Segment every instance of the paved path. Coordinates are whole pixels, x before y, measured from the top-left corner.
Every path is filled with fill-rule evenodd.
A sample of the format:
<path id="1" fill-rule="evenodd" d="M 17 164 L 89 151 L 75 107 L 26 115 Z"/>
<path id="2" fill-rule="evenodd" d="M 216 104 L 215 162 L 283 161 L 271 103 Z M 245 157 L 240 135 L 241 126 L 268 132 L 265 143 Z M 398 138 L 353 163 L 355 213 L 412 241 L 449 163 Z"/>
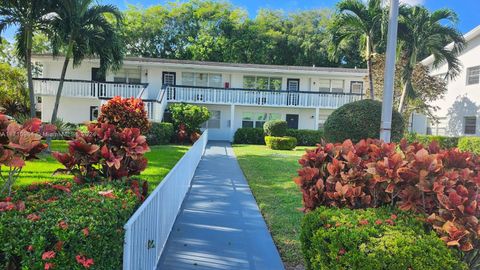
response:
<path id="1" fill-rule="evenodd" d="M 212 269 L 239 270 L 247 269 L 254 270 L 280 270 L 284 269 L 282 262 L 253 196 L 235 157 L 230 144 L 223 142 L 209 142 L 204 156 L 200 162 L 193 179 L 191 188 L 186 197 L 166 245 L 158 266 L 160 270 Z"/>

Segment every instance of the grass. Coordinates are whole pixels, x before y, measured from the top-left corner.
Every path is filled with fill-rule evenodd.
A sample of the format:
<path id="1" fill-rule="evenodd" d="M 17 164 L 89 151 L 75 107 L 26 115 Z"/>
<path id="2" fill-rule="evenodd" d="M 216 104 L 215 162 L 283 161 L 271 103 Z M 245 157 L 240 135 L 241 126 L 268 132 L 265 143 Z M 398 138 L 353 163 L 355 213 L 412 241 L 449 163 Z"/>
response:
<path id="1" fill-rule="evenodd" d="M 150 187 L 153 190 L 163 179 L 170 170 L 184 154 L 189 148 L 189 146 L 169 145 L 163 145 L 159 146 L 151 146 L 151 152 L 145 153 L 148 160 L 148 167 L 138 178 L 149 181 Z M 15 185 L 28 185 L 34 183 L 65 179 L 71 179 L 73 176 L 65 175 L 51 175 L 55 170 L 63 166 L 49 154 L 41 154 L 38 160 L 27 161 L 26 165 L 23 169 Z M 52 141 L 52 151 L 67 151 L 67 145 L 65 141 Z"/>
<path id="2" fill-rule="evenodd" d="M 261 145 L 234 145 L 234 151 L 236 155 L 249 184 L 281 255 L 283 262 L 289 267 L 294 267 L 303 264 L 303 258 L 299 239 L 300 231 L 300 226 L 303 215 L 298 209 L 302 207 L 302 202 L 301 193 L 292 179 L 296 176 L 296 172 L 299 168 L 297 161 L 304 152 L 306 148 L 299 147 L 292 151 L 287 151 L 271 150 Z"/>

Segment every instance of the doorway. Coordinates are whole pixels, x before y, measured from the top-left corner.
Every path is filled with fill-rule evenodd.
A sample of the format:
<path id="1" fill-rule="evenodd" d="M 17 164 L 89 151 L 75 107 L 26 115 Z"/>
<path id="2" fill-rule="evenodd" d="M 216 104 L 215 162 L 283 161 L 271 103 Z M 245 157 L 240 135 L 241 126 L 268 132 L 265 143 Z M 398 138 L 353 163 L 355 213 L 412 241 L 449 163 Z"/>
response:
<path id="1" fill-rule="evenodd" d="M 294 92 L 299 92 L 300 80 L 301 79 L 289 79 L 291 78 L 287 79 L 287 91 L 289 92 L 288 95 L 287 105 L 292 105 L 297 106 L 299 101 L 299 94 Z"/>
<path id="2" fill-rule="evenodd" d="M 299 115 L 297 114 L 287 114 L 286 117 L 287 125 L 289 129 L 298 129 L 299 119 Z"/>

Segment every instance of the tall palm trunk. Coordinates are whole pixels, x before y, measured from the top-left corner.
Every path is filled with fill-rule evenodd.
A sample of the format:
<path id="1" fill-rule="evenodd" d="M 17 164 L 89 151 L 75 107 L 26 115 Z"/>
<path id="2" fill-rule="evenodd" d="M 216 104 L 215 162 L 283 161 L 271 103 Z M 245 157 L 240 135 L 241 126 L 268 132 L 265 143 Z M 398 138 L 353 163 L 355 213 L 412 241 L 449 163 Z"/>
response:
<path id="1" fill-rule="evenodd" d="M 369 81 L 370 99 L 374 100 L 374 88 L 373 77 L 372 64 L 372 60 L 370 39 L 367 35 L 366 49 L 367 65 Z"/>
<path id="2" fill-rule="evenodd" d="M 410 80 L 406 80 L 404 83 L 402 90 L 402 92 L 399 103 L 398 110 L 402 115 L 404 111 L 404 109 L 405 108 L 407 101 L 406 103 L 406 98 L 407 94 L 411 88 L 411 84 Z"/>
<path id="3" fill-rule="evenodd" d="M 33 82 L 32 69 L 31 59 L 32 51 L 32 43 L 33 35 L 31 31 L 27 29 L 26 33 L 27 37 L 26 38 L 27 42 L 26 46 L 25 59 L 25 63 L 27 71 L 27 76 L 29 92 L 30 110 L 30 117 L 35 117 L 36 115 L 35 101 L 34 90 Z"/>
<path id="4" fill-rule="evenodd" d="M 54 107 L 51 118 L 51 123 L 54 123 L 57 119 L 58 110 L 64 82 L 66 74 L 73 48 L 73 42 L 71 41 L 68 46 L 67 51 L 62 69 L 61 75 L 58 88 L 57 91 L 55 100 Z"/>

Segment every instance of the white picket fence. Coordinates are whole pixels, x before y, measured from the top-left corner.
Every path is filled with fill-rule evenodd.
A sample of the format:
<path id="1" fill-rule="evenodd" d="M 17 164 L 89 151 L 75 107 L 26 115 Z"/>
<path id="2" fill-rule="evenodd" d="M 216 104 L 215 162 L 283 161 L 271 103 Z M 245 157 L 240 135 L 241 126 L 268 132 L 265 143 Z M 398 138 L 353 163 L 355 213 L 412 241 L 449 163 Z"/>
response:
<path id="1" fill-rule="evenodd" d="M 205 130 L 200 138 L 185 154 L 157 187 L 149 196 L 128 221 L 124 226 L 125 232 L 123 263 L 123 270 L 154 270 L 156 267 L 180 209 L 185 196 L 188 190 L 195 171 L 203 155 L 208 139 L 208 130 Z"/>

